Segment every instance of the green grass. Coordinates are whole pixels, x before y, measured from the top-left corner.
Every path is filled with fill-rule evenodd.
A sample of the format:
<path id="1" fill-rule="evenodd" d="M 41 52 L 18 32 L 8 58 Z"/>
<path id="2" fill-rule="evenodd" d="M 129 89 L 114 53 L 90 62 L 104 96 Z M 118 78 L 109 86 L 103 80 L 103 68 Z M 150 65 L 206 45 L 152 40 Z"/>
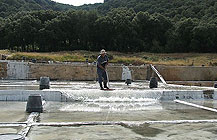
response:
<path id="1" fill-rule="evenodd" d="M 183 66 L 193 66 L 191 65 L 198 66 L 217 66 L 217 54 L 215 53 L 205 53 L 201 54 L 197 53 L 176 53 L 170 54 L 156 53 L 147 53 L 143 52 L 139 53 L 131 53 L 125 54 L 127 53 L 112 52 L 108 52 L 108 55 L 110 59 L 110 62 L 115 63 L 123 64 L 127 65 L 131 64 L 135 65 L 150 64 L 166 65 Z M 26 60 L 30 60 L 35 59 L 39 61 L 46 61 L 73 62 L 85 62 L 87 58 L 89 62 L 93 62 L 96 61 L 97 57 L 100 54 L 97 52 L 79 51 L 63 52 L 38 53 L 22 52 L 17 52 L 4 50 L 0 50 L 0 54 L 2 54 L 6 55 L 8 60 L 22 60 L 25 56 Z"/>

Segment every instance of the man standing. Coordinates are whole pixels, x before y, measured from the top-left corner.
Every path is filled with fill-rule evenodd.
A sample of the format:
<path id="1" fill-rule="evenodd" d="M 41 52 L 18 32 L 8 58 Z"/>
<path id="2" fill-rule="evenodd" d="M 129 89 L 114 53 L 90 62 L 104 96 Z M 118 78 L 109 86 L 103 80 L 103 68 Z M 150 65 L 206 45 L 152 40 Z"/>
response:
<path id="1" fill-rule="evenodd" d="M 107 79 L 108 81 L 107 76 L 106 67 L 108 64 L 108 58 L 106 54 L 106 52 L 103 48 L 100 52 L 100 54 L 97 59 L 97 68 L 98 80 L 101 90 L 104 90 L 104 88 L 107 89 L 109 89 L 107 85 Z M 104 83 L 104 87 L 103 89 L 102 82 Z"/>

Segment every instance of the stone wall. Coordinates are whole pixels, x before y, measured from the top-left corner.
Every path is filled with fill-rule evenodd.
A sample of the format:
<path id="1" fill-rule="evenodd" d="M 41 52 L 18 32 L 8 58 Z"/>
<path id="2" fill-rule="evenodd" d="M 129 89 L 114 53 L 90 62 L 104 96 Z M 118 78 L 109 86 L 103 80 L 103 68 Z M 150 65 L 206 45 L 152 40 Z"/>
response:
<path id="1" fill-rule="evenodd" d="M 217 67 L 205 67 L 187 66 L 156 66 L 156 69 L 159 71 L 166 81 L 217 81 Z"/>
<path id="2" fill-rule="evenodd" d="M 46 76 L 50 77 L 51 81 L 52 79 L 55 80 L 94 80 L 96 76 L 96 72 L 95 67 L 91 66 L 80 66 L 64 64 L 31 64 L 30 67 L 30 73 L 29 78 L 32 79 L 40 79 L 40 77 L 45 76 Z"/>
<path id="3" fill-rule="evenodd" d="M 5 62 L 0 62 L 0 78 L 3 79 L 7 78 L 7 63 Z"/>
<path id="4" fill-rule="evenodd" d="M 80 65 L 60 64 L 31 64 L 30 67 L 30 71 L 29 78 L 32 79 L 40 79 L 41 76 L 47 76 L 54 80 L 96 80 L 97 76 L 96 71 L 96 66 L 92 65 Z M 121 80 L 122 76 L 122 67 L 118 66 L 109 66 L 108 68 L 108 72 L 109 80 L 114 80 L 118 81 Z M 146 67 L 142 66 L 144 67 L 129 67 L 129 68 L 132 72 L 132 78 L 136 80 L 144 80 L 146 77 Z"/>
<path id="5" fill-rule="evenodd" d="M 40 77 L 48 76 L 52 80 L 96 80 L 97 77 L 96 72 L 96 66 L 91 64 L 92 65 L 82 64 L 54 64 L 36 63 L 18 62 L 4 61 L 0 61 L 0 70 L 1 68 L 0 77 L 2 79 L 40 79 Z M 204 67 L 182 66 L 161 66 L 159 65 L 155 67 L 160 73 L 166 81 L 217 81 L 217 67 Z M 153 73 L 151 69 L 148 65 L 143 66 L 129 66 L 132 76 L 132 80 L 149 80 Z M 122 66 L 109 66 L 108 69 L 109 81 L 118 81 L 122 79 Z"/>

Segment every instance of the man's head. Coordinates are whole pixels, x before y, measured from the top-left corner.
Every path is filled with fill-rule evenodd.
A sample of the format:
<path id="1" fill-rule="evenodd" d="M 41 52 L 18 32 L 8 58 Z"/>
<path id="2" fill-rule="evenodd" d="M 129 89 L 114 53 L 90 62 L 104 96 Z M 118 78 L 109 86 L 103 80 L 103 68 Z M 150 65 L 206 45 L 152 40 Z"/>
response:
<path id="1" fill-rule="evenodd" d="M 100 52 L 100 55 L 105 56 L 106 52 L 103 48 Z"/>

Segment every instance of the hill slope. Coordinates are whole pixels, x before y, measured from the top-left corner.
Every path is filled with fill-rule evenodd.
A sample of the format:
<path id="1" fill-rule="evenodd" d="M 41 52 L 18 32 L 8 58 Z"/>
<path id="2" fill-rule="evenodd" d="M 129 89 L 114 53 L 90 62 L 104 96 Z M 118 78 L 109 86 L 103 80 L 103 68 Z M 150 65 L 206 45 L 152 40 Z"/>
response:
<path id="1" fill-rule="evenodd" d="M 96 51 L 102 48 L 112 51 L 139 52 L 143 51 L 150 52 L 195 52 L 204 53 L 217 52 L 217 17 L 217 4 L 216 0 L 128 0 L 107 0 L 104 4 L 85 5 L 77 7 L 55 3 L 50 0 L 0 0 L 0 13 L 2 17 L 8 17 L 4 19 L 0 17 L 0 48 L 21 51 L 39 51 L 90 50 Z M 73 10 L 65 11 L 69 9 L 83 9 L 88 10 L 97 9 L 92 11 Z M 20 11 L 31 11 L 29 12 L 23 12 L 16 14 L 12 14 Z"/>
<path id="2" fill-rule="evenodd" d="M 215 0 L 106 0 L 105 3 L 99 6 L 98 10 L 102 12 L 102 13 L 106 13 L 112 9 L 112 8 L 125 7 L 129 8 L 133 8 L 135 12 L 143 11 L 147 11 L 151 14 L 155 13 L 159 13 L 167 17 L 173 18 L 175 19 L 179 19 L 183 17 L 189 18 L 190 16 L 191 18 L 206 19 L 204 20 L 216 18 L 217 14 L 217 1 Z"/>
<path id="3" fill-rule="evenodd" d="M 49 0 L 0 0 L 0 17 L 6 17 L 14 13 L 16 13 L 20 11 L 25 11 L 42 10 L 52 10 L 59 11 L 66 10 L 71 8 L 75 8 L 74 6 L 63 4 L 57 3 L 53 1 Z"/>
<path id="4" fill-rule="evenodd" d="M 217 16 L 217 1 L 215 0 L 105 0 L 105 3 L 83 5 L 78 7 L 65 4 L 56 3 L 56 2 L 49 0 L 0 0 L 0 17 L 7 17 L 7 16 L 20 11 L 46 10 L 63 11 L 70 9 L 74 9 L 91 10 L 95 9 L 100 13 L 104 15 L 110 11 L 114 8 L 124 7 L 131 8 L 136 12 L 142 11 L 146 11 L 150 13 L 151 14 L 155 13 L 159 13 L 165 16 L 175 20 L 178 20 L 184 17 L 189 18 L 195 18 L 205 20 L 212 20 L 216 18 Z"/>

